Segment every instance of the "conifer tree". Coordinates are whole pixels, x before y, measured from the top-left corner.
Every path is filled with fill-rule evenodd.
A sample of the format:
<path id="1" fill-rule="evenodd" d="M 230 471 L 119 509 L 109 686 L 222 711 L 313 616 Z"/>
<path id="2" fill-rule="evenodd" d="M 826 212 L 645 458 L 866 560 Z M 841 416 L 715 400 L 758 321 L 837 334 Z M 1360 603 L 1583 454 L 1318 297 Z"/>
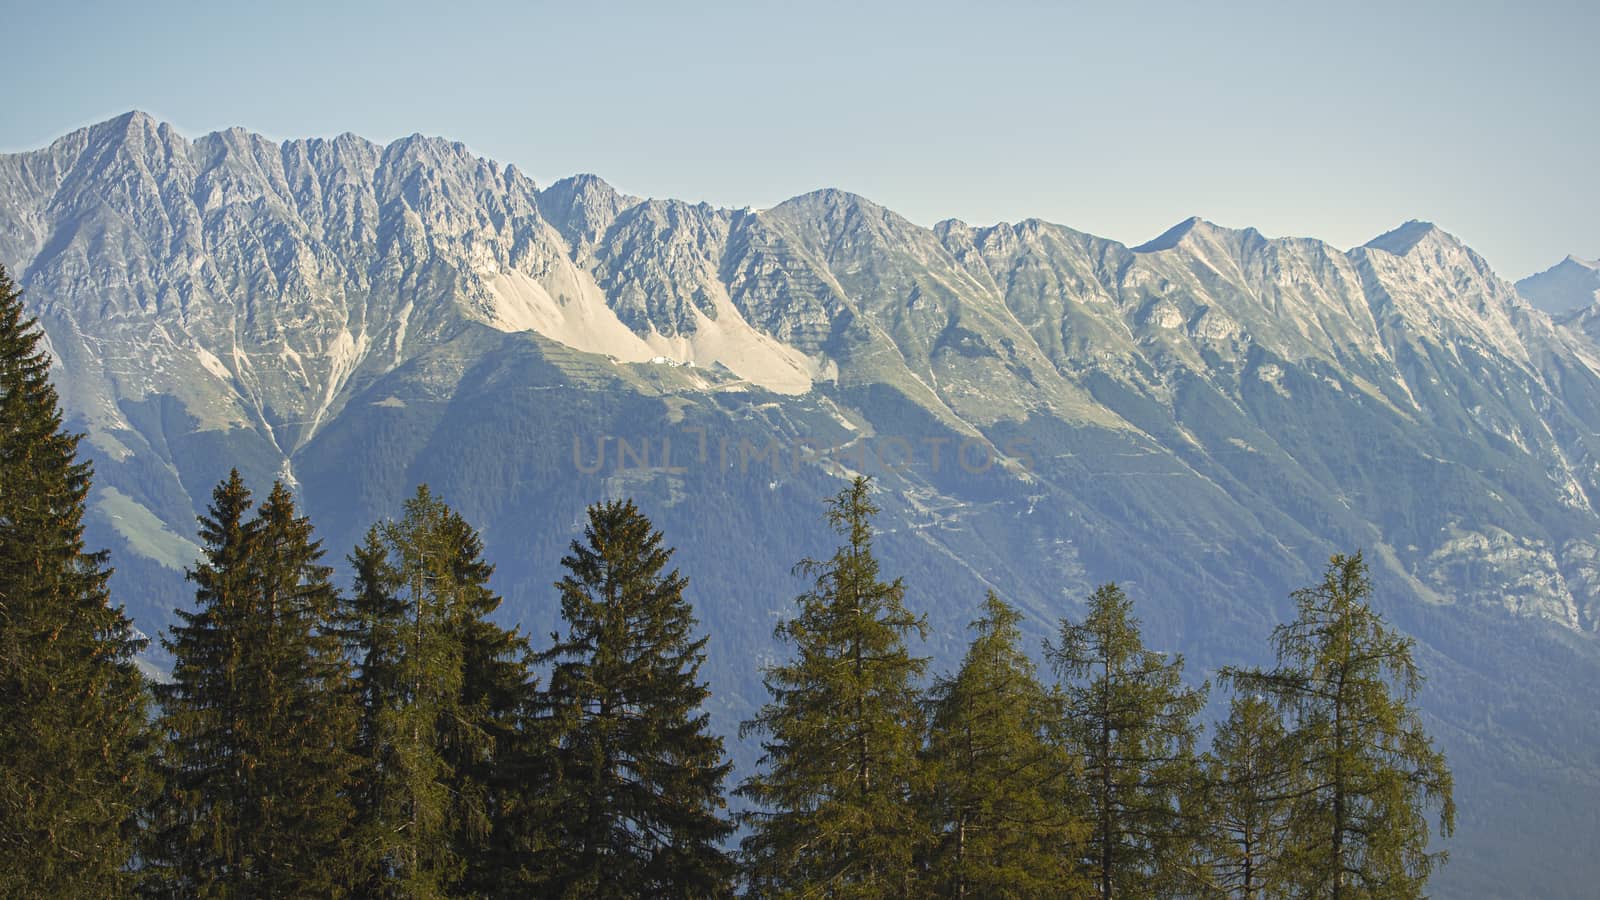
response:
<path id="1" fill-rule="evenodd" d="M 751 831 L 742 844 L 752 892 L 764 896 L 898 897 L 913 892 L 915 851 L 925 841 L 912 798 L 923 728 L 917 681 L 926 659 L 912 656 L 905 645 L 908 634 L 924 635 L 924 619 L 905 610 L 902 581 L 882 582 L 872 547 L 870 481 L 860 476 L 830 502 L 826 520 L 846 540 L 828 560 L 804 560 L 796 570 L 815 578 L 812 588 L 798 598 L 797 616 L 777 626 L 776 637 L 793 646 L 793 659 L 763 670 L 770 700 L 740 733 L 764 735 L 759 772 L 744 782 L 737 792 L 757 807 L 742 818 Z"/>
<path id="2" fill-rule="evenodd" d="M 1195 718 L 1205 701 L 1205 688 L 1189 689 L 1182 684 L 1183 660 L 1145 649 L 1129 598 L 1114 584 L 1105 584 L 1092 594 L 1083 623 L 1061 622 L 1060 643 L 1049 648 L 1049 657 L 1065 680 L 1065 726 L 1084 758 L 1082 787 L 1091 829 L 1085 860 L 1099 897 L 1173 896 L 1194 890 L 1187 863 L 1194 857 L 1195 823 L 1183 807 L 1184 796 L 1200 778 L 1193 750 L 1197 729 Z"/>
<path id="3" fill-rule="evenodd" d="M 462 668 L 460 703 L 471 729 L 446 729 L 445 734 L 464 737 L 443 742 L 443 757 L 451 772 L 450 788 L 455 807 L 452 837 L 467 870 L 459 888 L 468 895 L 502 890 L 515 883 L 514 871 L 526 861 L 501 838 L 508 814 L 525 790 L 526 755 L 531 749 L 524 731 L 536 687 L 530 668 L 531 652 L 525 636 L 490 619 L 503 600 L 487 586 L 495 567 L 484 560 L 481 535 L 458 513 L 436 499 L 438 514 L 431 532 L 419 538 L 448 561 L 452 638 L 459 643 Z"/>
<path id="4" fill-rule="evenodd" d="M 391 842 L 386 814 L 391 809 L 397 763 L 391 756 L 393 745 L 382 738 L 389 709 L 400 700 L 403 639 L 408 632 L 404 605 L 399 598 L 399 574 L 389 563 L 389 555 L 378 526 L 373 526 L 347 559 L 355 573 L 354 586 L 343 607 L 338 628 L 356 672 L 353 686 L 359 712 L 354 749 L 358 760 L 350 788 L 353 810 L 351 865 L 356 872 L 353 880 L 358 896 L 377 898 L 391 896 L 385 850 Z"/>
<path id="5" fill-rule="evenodd" d="M 1394 632 L 1369 605 L 1372 589 L 1361 554 L 1332 556 L 1321 583 L 1295 592 L 1297 619 L 1274 630 L 1278 666 L 1270 671 L 1226 671 L 1238 688 L 1271 695 L 1289 719 L 1296 771 L 1304 783 L 1294 797 L 1287 860 L 1294 873 L 1293 893 L 1302 897 L 1421 897 L 1429 876 L 1445 857 L 1444 852 L 1428 852 L 1427 806 L 1438 805 L 1441 834 L 1448 835 L 1454 828 L 1453 780 L 1443 757 L 1425 731 L 1413 701 L 1423 679 L 1412 658 L 1413 641 Z"/>
<path id="6" fill-rule="evenodd" d="M 934 840 L 927 860 L 929 889 L 939 896 L 959 898 L 1045 898 L 1087 896 L 1091 890 L 1076 855 L 1088 828 L 1072 811 L 1073 760 L 1068 748 L 1052 734 L 1058 715 L 1056 699 L 1038 682 L 1032 661 L 1019 649 L 1021 614 L 990 591 L 983 605 L 983 616 L 972 624 L 976 634 L 956 675 L 938 681 L 930 696 L 931 717 L 924 777 Z"/>
<path id="7" fill-rule="evenodd" d="M 1207 895 L 1249 900 L 1289 896 L 1291 883 L 1287 852 L 1289 816 L 1300 775 L 1280 716 L 1274 705 L 1258 695 L 1235 696 L 1228 717 L 1214 736 L 1211 751 L 1204 757 L 1205 823 L 1200 851 L 1201 882 Z"/>
<path id="8" fill-rule="evenodd" d="M 269 663 L 272 681 L 263 694 L 268 720 L 274 722 L 269 757 L 258 768 L 270 806 L 263 812 L 270 826 L 262 828 L 263 885 L 271 895 L 310 894 L 329 897 L 344 893 L 352 887 L 350 785 L 359 760 L 355 752 L 359 713 L 353 689 L 352 672 L 336 626 L 341 600 L 331 580 L 332 568 L 322 563 L 324 552 L 308 516 L 299 515 L 292 495 L 282 483 L 275 483 L 256 518 L 256 578 L 261 608 L 272 628 L 262 649 L 274 654 Z"/>
<path id="9" fill-rule="evenodd" d="M 483 559 L 478 532 L 423 485 L 406 504 L 402 519 L 380 526 L 352 556 L 359 577 L 345 625 L 352 654 L 363 662 L 357 688 L 364 705 L 361 744 L 364 754 L 357 813 L 371 896 L 435 897 L 498 890 L 514 878 L 516 863 L 503 857 L 494 834 L 515 787 L 505 776 L 532 686 L 526 668 L 527 643 L 518 633 L 487 620 L 501 600 L 486 586 L 493 569 Z"/>
<path id="10" fill-rule="evenodd" d="M 247 515 L 253 503 L 238 472 L 216 488 L 207 515 L 199 519 L 205 557 L 186 575 L 196 586 L 196 608 L 176 610 L 179 624 L 161 642 L 175 660 L 170 682 L 154 686 L 160 712 L 156 726 L 163 736 L 161 759 L 164 786 L 147 855 L 146 875 L 158 877 L 162 894 L 221 897 L 227 889 L 220 872 L 240 869 L 242 856 L 233 811 L 248 802 L 241 776 L 247 770 L 240 759 L 242 695 L 237 674 L 245 670 L 244 652 L 257 636 L 247 634 L 250 581 L 248 574 L 253 529 Z"/>
<path id="11" fill-rule="evenodd" d="M 540 866 L 540 892 L 550 897 L 635 896 L 692 898 L 730 896 L 736 867 L 718 845 L 734 828 L 724 813 L 722 783 L 730 767 L 701 707 L 710 693 L 699 677 L 707 638 L 694 636 L 696 621 L 684 593 L 688 579 L 667 568 L 673 552 L 630 500 L 591 505 L 583 542 L 574 541 L 562 564 L 568 572 L 557 584 L 566 632 L 535 660 L 552 668 L 548 686 L 536 704 L 554 747 L 552 794 L 546 807 L 554 838 Z"/>
<path id="12" fill-rule="evenodd" d="M 39 324 L 25 314 L 20 293 L 0 266 L 0 896 L 120 896 L 129 890 L 134 821 L 149 784 L 145 686 L 132 657 L 144 644 L 121 609 L 109 602 L 107 554 L 85 550 L 82 522 L 93 470 L 76 456 L 81 436 L 65 432 Z"/>
<path id="13" fill-rule="evenodd" d="M 356 713 L 341 645 L 332 626 L 338 600 L 308 518 L 298 515 L 290 493 L 277 483 L 255 518 L 246 520 L 251 495 L 235 470 L 214 492 L 208 515 L 200 520 L 205 556 L 188 575 L 197 586 L 195 610 L 178 612 L 180 623 L 163 643 L 175 659 L 171 683 L 158 685 L 166 793 L 158 813 L 148 873 L 159 892 L 199 896 L 341 896 L 350 889 L 349 848 L 351 809 L 347 791 L 354 766 Z"/>

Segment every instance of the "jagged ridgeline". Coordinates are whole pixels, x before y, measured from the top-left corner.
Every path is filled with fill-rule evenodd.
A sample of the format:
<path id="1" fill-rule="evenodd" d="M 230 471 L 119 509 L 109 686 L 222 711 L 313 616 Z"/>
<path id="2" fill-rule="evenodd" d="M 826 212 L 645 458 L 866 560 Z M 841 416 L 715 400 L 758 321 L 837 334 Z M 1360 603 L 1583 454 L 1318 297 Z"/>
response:
<path id="1" fill-rule="evenodd" d="M 114 553 L 113 594 L 152 635 L 192 596 L 181 576 L 199 555 L 194 524 L 215 485 L 236 466 L 251 485 L 286 480 L 337 556 L 424 481 L 482 531 L 504 617 L 541 636 L 557 621 L 557 563 L 595 498 L 633 496 L 672 544 L 706 634 L 713 724 L 727 735 L 765 699 L 750 663 L 772 657 L 771 628 L 803 587 L 788 566 L 832 544 L 818 513 L 852 471 L 879 475 L 880 554 L 931 626 L 925 649 L 942 669 L 959 660 L 980 600 L 991 586 L 1019 607 L 1030 648 L 1101 581 L 1117 580 L 1138 597 L 1148 645 L 1185 654 L 1196 679 L 1222 665 L 1264 664 L 1267 634 L 1334 552 L 1364 547 L 1382 612 L 1419 641 L 1423 713 L 1454 768 L 1462 819 L 1436 890 L 1449 896 L 1562 895 L 1600 876 L 1593 845 L 1597 784 L 1600 588 L 1600 354 L 1584 307 L 1553 322 L 1451 235 L 1415 222 L 1350 251 L 1191 220 L 1138 248 L 1046 223 L 918 226 L 855 195 L 821 190 L 757 212 L 630 197 L 587 175 L 540 188 L 520 172 L 445 141 L 414 136 L 383 147 L 355 137 L 277 143 L 239 129 L 189 139 L 137 112 L 72 134 L 39 151 L 0 157 L 0 257 L 46 330 L 64 406 L 97 470 L 87 536 Z"/>

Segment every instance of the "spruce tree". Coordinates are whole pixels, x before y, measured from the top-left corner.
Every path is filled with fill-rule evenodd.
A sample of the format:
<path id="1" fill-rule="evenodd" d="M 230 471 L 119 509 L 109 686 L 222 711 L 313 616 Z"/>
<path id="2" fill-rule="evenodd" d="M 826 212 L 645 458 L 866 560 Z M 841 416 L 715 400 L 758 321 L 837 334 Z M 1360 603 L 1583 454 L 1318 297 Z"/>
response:
<path id="1" fill-rule="evenodd" d="M 277 483 L 256 517 L 246 519 L 252 497 L 236 470 L 214 492 L 208 515 L 200 519 L 205 556 L 188 575 L 197 586 L 195 610 L 178 612 L 180 623 L 163 643 L 175 659 L 171 682 L 157 686 L 167 791 L 157 812 L 147 875 L 157 892 L 210 897 L 265 896 L 341 896 L 350 889 L 349 842 L 352 811 L 347 793 L 354 765 L 356 712 L 342 648 L 332 626 L 338 600 L 308 518 L 298 515 L 288 490 Z"/>
<path id="2" fill-rule="evenodd" d="M 526 636 L 491 619 L 503 600 L 487 586 L 495 567 L 484 560 L 481 535 L 460 515 L 446 507 L 438 522 L 437 538 L 450 559 L 457 611 L 455 636 L 462 648 L 461 705 L 482 735 L 482 741 L 448 741 L 443 745 L 445 760 L 452 770 L 452 792 L 457 801 L 456 826 L 453 832 L 456 847 L 467 868 L 460 889 L 469 894 L 522 895 L 518 885 L 529 862 L 509 820 L 525 807 L 526 792 L 544 765 L 536 735 L 531 733 L 531 713 L 537 685 L 531 671 L 531 651 Z"/>
<path id="3" fill-rule="evenodd" d="M 407 632 L 404 604 L 399 599 L 399 575 L 391 565 L 380 529 L 374 525 L 347 559 L 356 576 L 340 617 L 339 631 L 356 672 L 353 687 L 359 712 L 354 749 L 358 760 L 350 788 L 353 810 L 351 863 L 355 873 L 353 883 L 359 897 L 390 897 L 385 851 L 390 842 L 385 815 L 391 808 L 397 762 L 391 757 L 392 745 L 383 740 L 386 712 L 400 697 L 403 639 Z"/>
<path id="4" fill-rule="evenodd" d="M 1289 896 L 1292 882 L 1287 850 L 1289 818 L 1300 775 L 1277 707 L 1258 695 L 1236 696 L 1231 703 L 1229 716 L 1214 735 L 1211 750 L 1205 757 L 1205 824 L 1200 851 L 1200 880 L 1206 895 L 1247 899 Z"/>
<path id="5" fill-rule="evenodd" d="M 135 818 L 149 784 L 145 686 L 133 657 L 145 645 L 120 607 L 112 606 L 107 589 L 108 555 L 84 548 L 83 519 L 92 473 L 90 464 L 76 459 L 81 436 L 65 431 L 38 323 L 25 314 L 20 293 L 0 266 L 0 896 L 120 896 L 129 890 Z"/>
<path id="6" fill-rule="evenodd" d="M 925 633 L 924 619 L 905 610 L 902 581 L 882 582 L 872 547 L 870 481 L 860 476 L 830 502 L 826 520 L 846 540 L 828 560 L 804 560 L 796 570 L 814 578 L 812 588 L 799 597 L 797 616 L 777 626 L 776 637 L 794 648 L 792 660 L 763 670 L 771 699 L 740 732 L 763 735 L 760 771 L 745 781 L 737 792 L 757 807 L 742 817 L 751 832 L 742 843 L 752 892 L 762 896 L 897 897 L 911 893 L 915 879 L 914 852 L 925 840 L 912 798 L 923 728 L 917 684 L 926 659 L 912 656 L 906 646 L 907 635 Z"/>
<path id="7" fill-rule="evenodd" d="M 720 738 L 710 733 L 703 705 L 710 691 L 699 678 L 707 638 L 694 636 L 696 621 L 684 593 L 688 580 L 668 566 L 673 552 L 630 500 L 591 505 L 583 542 L 574 541 L 562 564 L 568 572 L 557 584 L 565 629 L 536 660 L 552 667 L 548 688 L 539 695 L 537 706 L 555 750 L 552 786 L 546 813 L 554 837 L 536 870 L 541 874 L 540 893 L 550 897 L 637 896 L 688 898 L 730 896 L 735 866 L 718 845 L 734 828 L 723 812 L 722 782 L 729 770 Z"/>
<path id="8" fill-rule="evenodd" d="M 161 641 L 175 659 L 170 682 L 154 687 L 160 710 L 157 726 L 163 737 L 161 763 L 164 785 L 146 858 L 146 875 L 157 877 L 162 895 L 224 896 L 227 888 L 220 873 L 243 867 L 234 811 L 248 801 L 241 781 L 246 768 L 240 759 L 242 696 L 237 677 L 246 669 L 244 651 L 256 636 L 247 635 L 250 545 L 254 535 L 247 515 L 253 502 L 237 470 L 215 490 L 207 515 L 199 519 L 205 557 L 186 575 L 196 586 L 195 609 L 175 611 L 179 622 Z"/>
<path id="9" fill-rule="evenodd" d="M 1296 619 L 1273 632 L 1278 664 L 1273 670 L 1226 671 L 1238 688 L 1272 696 L 1289 720 L 1296 772 L 1304 782 L 1293 799 L 1287 860 L 1294 873 L 1293 894 L 1333 898 L 1421 896 L 1429 876 L 1445 858 L 1444 852 L 1428 852 L 1427 806 L 1438 805 L 1440 833 L 1448 836 L 1454 828 L 1453 780 L 1443 757 L 1425 731 L 1413 701 L 1423 679 L 1413 660 L 1413 641 L 1394 632 L 1370 606 L 1372 589 L 1361 554 L 1332 556 L 1321 583 L 1295 592 Z"/>
<path id="10" fill-rule="evenodd" d="M 1087 825 L 1072 812 L 1073 756 L 1053 731 L 1058 718 L 1057 701 L 1038 681 L 1033 663 L 1019 647 L 1021 613 L 990 592 L 983 605 L 983 616 L 974 623 L 975 636 L 956 675 L 938 680 L 930 695 L 930 727 L 924 775 L 933 841 L 927 860 L 929 890 L 940 896 L 960 898 L 1044 898 L 1087 896 L 1091 888 L 1075 853 L 1086 836 Z"/>
<path id="11" fill-rule="evenodd" d="M 1059 642 L 1047 651 L 1059 674 L 1069 682 L 1064 686 L 1066 730 L 1079 748 L 1084 762 L 1082 789 L 1091 829 L 1085 860 L 1099 897 L 1172 896 L 1194 890 L 1188 864 L 1193 857 L 1196 826 L 1182 802 L 1200 778 L 1193 747 L 1198 728 L 1195 718 L 1205 701 L 1206 688 L 1190 689 L 1182 684 L 1183 661 L 1144 648 L 1130 599 L 1114 584 L 1105 584 L 1090 597 L 1087 614 L 1081 625 L 1062 620 Z"/>
<path id="12" fill-rule="evenodd" d="M 344 620 L 351 654 L 361 663 L 357 689 L 363 704 L 357 814 L 368 896 L 435 897 L 500 890 L 516 878 L 517 861 L 505 858 L 494 836 L 518 788 L 506 778 L 532 685 L 526 670 L 526 640 L 487 619 L 501 601 L 486 585 L 493 569 L 482 558 L 478 532 L 424 485 L 406 503 L 402 519 L 377 527 L 352 557 L 359 578 Z"/>
<path id="13" fill-rule="evenodd" d="M 268 802 L 261 831 L 262 885 L 274 897 L 295 894 L 331 897 L 345 893 L 352 887 L 350 789 L 358 761 L 355 751 L 358 722 L 352 675 L 337 628 L 340 599 L 309 518 L 298 513 L 292 495 L 282 483 L 275 483 L 256 519 L 256 576 L 261 611 L 272 626 L 264 649 L 274 655 L 268 664 L 271 680 L 262 694 L 275 735 L 268 747 L 271 755 L 257 767 Z"/>

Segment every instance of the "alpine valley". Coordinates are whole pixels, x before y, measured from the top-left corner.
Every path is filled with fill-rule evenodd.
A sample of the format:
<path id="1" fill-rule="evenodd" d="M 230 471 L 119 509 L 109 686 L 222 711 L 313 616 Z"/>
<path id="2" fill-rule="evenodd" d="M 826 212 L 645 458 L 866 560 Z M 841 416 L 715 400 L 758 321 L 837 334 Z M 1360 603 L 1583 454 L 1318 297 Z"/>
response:
<path id="1" fill-rule="evenodd" d="M 355 136 L 276 143 L 238 128 L 191 139 L 137 111 L 0 160 L 0 257 L 45 327 L 63 400 L 96 468 L 89 539 L 113 552 L 113 595 L 153 635 L 190 599 L 196 516 L 232 466 L 261 494 L 278 478 L 297 489 L 335 562 L 423 481 L 482 530 L 506 618 L 542 641 L 556 620 L 557 566 L 592 500 L 631 495 L 672 544 L 709 643 L 712 715 L 742 768 L 756 755 L 731 737 L 765 696 L 757 668 L 775 657 L 772 629 L 803 585 L 790 567 L 833 550 L 821 506 L 851 472 L 876 475 L 885 573 L 905 576 L 908 607 L 928 614 L 934 671 L 953 664 L 988 587 L 1024 609 L 1040 640 L 1105 580 L 1133 596 L 1151 646 L 1184 654 L 1195 683 L 1227 664 L 1264 664 L 1268 633 L 1335 552 L 1364 550 L 1384 616 L 1417 639 L 1425 717 L 1456 774 L 1461 821 L 1435 888 L 1447 897 L 1580 896 L 1600 878 L 1600 481 L 1600 321 L 1594 265 L 1573 259 L 1516 289 L 1447 232 L 1413 221 L 1352 250 L 1189 220 L 1137 248 L 1044 222 L 917 225 L 859 196 L 823 189 L 759 211 L 626 196 L 591 175 L 539 187 L 516 168 L 473 156 L 462 144 L 417 135 L 382 147 Z"/>

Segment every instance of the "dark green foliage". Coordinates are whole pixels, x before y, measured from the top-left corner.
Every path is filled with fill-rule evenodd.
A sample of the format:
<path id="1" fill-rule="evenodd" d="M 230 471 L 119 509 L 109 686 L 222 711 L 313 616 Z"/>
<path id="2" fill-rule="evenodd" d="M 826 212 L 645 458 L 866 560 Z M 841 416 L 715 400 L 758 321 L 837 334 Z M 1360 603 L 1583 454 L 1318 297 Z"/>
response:
<path id="1" fill-rule="evenodd" d="M 349 788 L 355 814 L 352 832 L 352 863 L 357 873 L 354 880 L 360 896 L 379 897 L 388 896 L 384 849 L 389 845 L 385 812 L 394 807 L 389 794 L 396 787 L 393 743 L 384 740 L 387 711 L 400 697 L 404 638 L 407 634 L 405 608 L 399 597 L 399 575 L 390 563 L 380 529 L 375 525 L 347 559 L 355 573 L 354 589 L 344 605 L 339 624 L 340 633 L 357 668 L 355 683 L 359 714 L 355 751 L 359 761 Z"/>
<path id="2" fill-rule="evenodd" d="M 353 750 L 359 713 L 351 685 L 351 669 L 334 626 L 340 599 L 330 580 L 332 569 L 320 563 L 324 553 L 308 518 L 298 515 L 290 492 L 280 483 L 275 485 L 257 514 L 257 575 L 263 609 L 274 630 L 266 635 L 275 691 L 266 698 L 277 718 L 274 765 L 261 774 L 279 779 L 266 787 L 277 809 L 266 811 L 278 818 L 289 840 L 262 858 L 273 861 L 265 883 L 272 894 L 309 893 L 332 896 L 348 889 L 352 872 L 348 868 L 350 827 L 353 812 L 347 789 L 358 760 Z"/>
<path id="3" fill-rule="evenodd" d="M 1292 801 L 1302 781 L 1279 713 L 1273 704 L 1258 696 L 1242 696 L 1233 699 L 1228 718 L 1220 727 L 1204 760 L 1205 820 L 1197 870 L 1205 895 L 1236 898 L 1287 897 L 1293 875 L 1287 856 Z"/>
<path id="4" fill-rule="evenodd" d="M 566 629 L 536 661 L 552 667 L 549 686 L 538 698 L 541 727 L 553 745 L 554 764 L 543 812 L 551 836 L 536 865 L 540 895 L 570 897 L 608 896 L 707 897 L 731 895 L 735 865 L 718 845 L 733 829 L 723 811 L 722 783 L 730 767 L 702 709 L 710 692 L 699 679 L 706 639 L 693 636 L 697 621 L 683 593 L 688 580 L 668 567 L 672 551 L 630 500 L 591 505 L 583 543 L 575 541 L 562 563 L 569 573 L 557 584 Z"/>
<path id="5" fill-rule="evenodd" d="M 0 266 L 0 896 L 118 896 L 128 893 L 135 817 L 149 784 L 145 690 L 132 656 L 143 646 L 121 608 L 109 604 L 107 555 L 85 550 L 82 523 L 92 474 L 90 464 L 76 460 L 80 436 L 64 432 L 56 393 L 49 381 L 50 356 L 39 346 L 42 332 L 23 310 L 20 294 Z"/>
<path id="6" fill-rule="evenodd" d="M 1073 812 L 1076 765 L 1070 750 L 1057 739 L 1058 701 L 1038 682 L 1033 664 L 1021 650 L 1020 613 L 990 592 L 984 603 L 984 616 L 974 623 L 975 637 L 957 674 L 939 680 L 930 694 L 930 729 L 923 776 L 933 840 L 926 862 L 929 890 L 940 896 L 964 898 L 1051 898 L 1089 895 L 1091 886 L 1079 861 L 1079 849 L 1087 837 L 1087 824 Z"/>
<path id="7" fill-rule="evenodd" d="M 740 733 L 764 735 L 760 772 L 746 780 L 737 791 L 757 807 L 743 818 L 751 833 L 742 843 L 752 892 L 764 896 L 895 897 L 910 893 L 915 880 L 913 855 L 926 838 L 912 799 L 923 721 L 916 684 L 926 659 L 911 656 L 904 643 L 909 633 L 924 634 L 924 620 L 904 609 L 902 582 L 882 583 L 872 548 L 870 481 L 860 476 L 830 503 L 827 520 L 846 540 L 828 561 L 805 560 L 796 569 L 815 578 L 813 587 L 798 598 L 798 615 L 777 627 L 777 637 L 794 648 L 791 662 L 766 667 L 764 681 L 771 699 Z"/>
<path id="8" fill-rule="evenodd" d="M 516 789 L 506 778 L 518 744 L 517 727 L 531 687 L 525 666 L 526 642 L 520 635 L 487 620 L 500 601 L 486 585 L 493 568 L 481 559 L 481 539 L 463 519 L 422 485 L 406 504 L 403 518 L 377 528 L 352 555 L 358 582 L 344 618 L 351 654 L 362 663 L 357 687 L 365 708 L 359 738 L 364 758 L 355 790 L 366 891 L 375 896 L 435 897 L 502 886 L 516 868 L 495 838 L 496 825 Z"/>
<path id="9" fill-rule="evenodd" d="M 1201 778 L 1192 749 L 1198 728 L 1194 718 L 1205 703 L 1205 689 L 1186 689 L 1181 680 L 1183 660 L 1145 649 L 1129 598 L 1114 584 L 1105 584 L 1090 597 L 1088 613 L 1081 625 L 1062 620 L 1059 644 L 1048 649 L 1052 661 L 1064 679 L 1065 725 L 1085 764 L 1081 786 L 1092 831 L 1083 863 L 1090 869 L 1099 897 L 1172 896 L 1194 890 L 1188 865 L 1194 854 L 1195 825 L 1182 803 Z"/>
<path id="10" fill-rule="evenodd" d="M 1362 556 L 1333 556 L 1320 584 L 1294 592 L 1297 619 L 1274 630 L 1278 667 L 1269 671 L 1229 671 L 1225 673 L 1242 689 L 1271 695 L 1288 718 L 1298 786 L 1290 814 L 1291 834 L 1286 859 L 1292 869 L 1294 894 L 1319 897 L 1418 897 L 1445 854 L 1428 852 L 1427 805 L 1439 806 L 1441 832 L 1447 836 L 1454 827 L 1453 781 L 1444 759 L 1422 727 L 1413 699 L 1423 680 L 1412 659 L 1413 641 L 1394 632 L 1370 606 L 1371 587 Z"/>
<path id="11" fill-rule="evenodd" d="M 235 808 L 246 803 L 245 788 L 237 781 L 244 768 L 233 761 L 246 737 L 237 729 L 244 701 L 237 674 L 246 668 L 244 657 L 252 637 L 243 631 L 257 626 L 247 619 L 249 580 L 249 492 L 237 472 L 214 492 L 208 516 L 200 518 L 200 537 L 205 545 L 205 557 L 187 575 L 196 586 L 196 609 L 177 611 L 181 623 L 162 641 L 175 660 L 170 682 L 155 686 L 160 706 L 159 728 L 166 739 L 162 747 L 165 792 L 156 810 L 156 824 L 146 856 L 149 870 L 171 894 L 216 895 L 224 891 L 219 872 L 240 866 Z"/>
<path id="12" fill-rule="evenodd" d="M 254 519 L 246 520 L 251 496 L 236 471 L 215 490 L 209 516 L 201 520 L 205 556 L 189 574 L 196 586 L 196 609 L 179 613 L 182 622 L 163 643 L 175 659 L 171 682 L 158 686 L 166 792 L 157 808 L 148 871 L 160 892 L 212 897 L 261 896 L 341 896 L 350 889 L 349 840 L 352 811 L 346 790 L 356 759 L 353 752 L 357 714 L 341 644 L 331 627 L 338 600 L 308 519 L 297 515 L 290 492 L 278 483 Z"/>

